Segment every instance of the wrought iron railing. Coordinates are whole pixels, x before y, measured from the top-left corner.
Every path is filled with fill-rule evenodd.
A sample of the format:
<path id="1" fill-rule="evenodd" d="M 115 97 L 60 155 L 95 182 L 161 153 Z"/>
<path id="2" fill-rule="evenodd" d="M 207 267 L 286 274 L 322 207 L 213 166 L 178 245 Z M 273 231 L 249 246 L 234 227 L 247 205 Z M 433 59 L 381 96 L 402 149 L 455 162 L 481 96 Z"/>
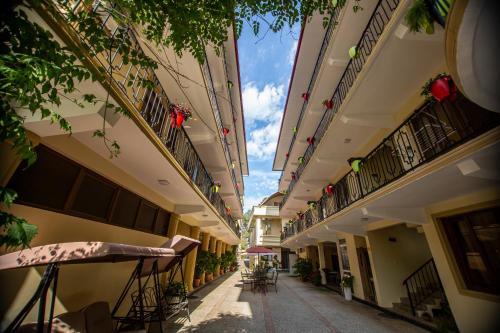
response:
<path id="1" fill-rule="evenodd" d="M 314 88 L 319 71 L 323 62 L 323 59 L 329 44 L 332 35 L 335 28 L 338 24 L 338 20 L 343 7 L 341 6 L 337 6 L 333 14 L 330 18 L 330 20 L 323 39 L 320 51 L 318 55 L 312 75 L 306 92 L 308 96 L 310 96 Z M 286 157 L 281 176 L 279 181 L 280 183 L 282 179 L 295 141 L 303 117 L 308 104 L 308 102 L 304 101 L 301 108 L 297 122 L 295 128 L 296 130 L 293 134 Z"/>
<path id="2" fill-rule="evenodd" d="M 103 31 L 109 32 L 111 49 L 101 52 L 94 51 L 95 55 L 93 60 L 97 62 L 107 76 L 106 83 L 117 87 L 132 106 L 144 119 L 197 187 L 216 209 L 220 215 L 235 233 L 240 236 L 239 227 L 228 212 L 224 201 L 219 193 L 212 191 L 213 180 L 203 164 L 187 134 L 183 128 L 177 128 L 170 126 L 169 112 L 170 104 L 166 93 L 152 70 L 145 68 L 138 64 L 126 61 L 120 56 L 119 49 L 125 43 L 138 53 L 144 53 L 137 40 L 131 28 L 119 26 L 113 19 L 110 9 L 104 7 L 102 1 L 94 1 L 90 7 L 88 2 L 82 1 L 69 1 L 63 2 L 53 1 L 55 12 L 64 20 L 68 20 L 69 13 L 77 13 L 84 10 L 88 12 L 92 11 L 100 16 Z M 69 23 L 82 42 L 88 49 L 93 50 L 93 46 L 79 30 L 75 24 Z M 154 82 L 154 89 L 147 88 L 144 84 L 145 80 Z M 115 36 L 121 36 L 117 40 Z"/>
<path id="3" fill-rule="evenodd" d="M 285 194 L 282 201 L 282 205 L 284 205 L 308 163 L 316 148 L 320 143 L 323 137 L 334 117 L 340 108 L 350 89 L 353 85 L 377 42 L 391 18 L 393 13 L 399 4 L 399 0 L 379 0 L 377 5 L 359 41 L 356 46 L 356 56 L 350 60 L 341 78 L 330 99 L 333 103 L 333 108 L 326 108 L 314 134 L 314 140 L 313 144 L 309 144 L 305 151 L 301 162 L 297 168 Z"/>
<path id="4" fill-rule="evenodd" d="M 499 125 L 500 121 L 500 115 L 481 108 L 457 92 L 456 99 L 438 103 L 428 102 L 418 109 L 404 122 L 365 157 L 360 160 L 361 167 L 358 172 L 351 170 L 333 185 L 332 193 L 324 192 L 314 208 L 308 210 L 285 227 L 282 236 L 283 240 L 291 236 L 295 235 L 337 213 L 355 202 L 405 175 L 411 171 L 473 138 Z"/>
<path id="5" fill-rule="evenodd" d="M 415 317 L 416 311 L 430 296 L 438 298 L 447 303 L 447 301 L 443 287 L 433 259 L 432 257 L 403 281 L 407 294 L 412 312 Z"/>
<path id="6" fill-rule="evenodd" d="M 218 102 L 210 68 L 207 60 L 206 59 L 202 67 L 204 75 L 206 79 L 209 86 L 207 88 L 214 113 L 219 137 L 221 141 L 226 161 L 231 177 L 234 188 L 238 198 L 238 203 L 242 209 L 241 202 L 241 197 L 237 180 L 234 170 L 232 166 L 233 161 L 231 155 L 228 145 L 227 139 L 223 133 L 223 127 L 222 118 Z"/>

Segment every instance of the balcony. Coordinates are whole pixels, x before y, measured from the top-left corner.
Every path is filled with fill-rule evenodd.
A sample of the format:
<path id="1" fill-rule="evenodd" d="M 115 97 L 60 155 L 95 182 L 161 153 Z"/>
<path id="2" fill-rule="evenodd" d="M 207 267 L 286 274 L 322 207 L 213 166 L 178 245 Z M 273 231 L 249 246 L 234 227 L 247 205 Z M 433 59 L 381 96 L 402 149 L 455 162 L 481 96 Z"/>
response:
<path id="1" fill-rule="evenodd" d="M 459 93 L 456 100 L 439 103 L 427 103 L 417 110 L 365 157 L 361 159 L 361 167 L 358 173 L 352 170 L 334 184 L 332 194 L 324 193 L 318 201 L 315 207 L 307 210 L 303 215 L 289 223 L 284 229 L 281 236 L 282 241 L 300 233 L 350 206 L 354 203 L 413 171 L 419 167 L 446 153 L 468 141 L 500 125 L 500 117 L 496 113 L 485 110 L 469 101 Z"/>
<path id="2" fill-rule="evenodd" d="M 255 206 L 253 209 L 252 215 L 267 216 L 279 216 L 279 207 L 275 206 Z"/>
<path id="3" fill-rule="evenodd" d="M 259 246 L 268 247 L 279 247 L 280 245 L 280 235 L 278 234 L 274 235 L 262 235 L 260 240 L 258 243 Z"/>
<path id="4" fill-rule="evenodd" d="M 333 101 L 333 108 L 325 108 L 323 115 L 313 136 L 315 140 L 314 143 L 308 146 L 303 155 L 302 161 L 297 168 L 285 194 L 282 202 L 282 206 L 285 204 L 293 189 L 321 141 L 327 130 L 350 90 L 371 54 L 379 38 L 383 34 L 384 29 L 391 19 L 392 15 L 398 6 L 400 0 L 380 0 L 373 12 L 371 17 L 356 46 L 357 52 L 357 56 L 350 60 L 341 78 L 330 99 Z M 304 102 L 299 119 L 299 124 L 302 117 L 307 102 Z M 285 168 L 283 168 L 283 172 L 280 179 L 284 177 Z M 290 149 L 291 150 L 293 146 L 293 139 Z M 312 89 L 311 85 L 313 82 L 312 80 L 309 87 Z M 288 160 L 285 161 L 285 167 Z"/>
<path id="5" fill-rule="evenodd" d="M 157 138 L 173 157 L 171 161 L 197 188 L 204 197 L 215 209 L 220 217 L 235 234 L 240 237 L 239 227 L 228 212 L 226 205 L 220 194 L 212 191 L 213 180 L 204 165 L 184 129 L 170 126 L 169 111 L 171 104 L 155 73 L 141 66 L 124 60 L 120 55 L 118 49 L 123 46 L 129 47 L 140 54 L 144 53 L 131 28 L 118 26 L 101 2 L 94 2 L 90 8 L 87 2 L 75 1 L 64 5 L 54 2 L 47 5 L 46 9 L 52 16 L 41 13 L 44 17 L 52 21 L 53 26 L 66 22 L 62 28 L 68 35 L 66 41 L 76 43 L 75 47 L 83 51 L 86 57 L 83 61 L 102 75 L 101 83 L 110 91 L 112 97 L 133 114 L 141 115 L 137 123 L 146 125 L 155 133 Z M 113 46 L 112 50 L 99 51 L 93 50 L 92 45 L 78 30 L 75 24 L 69 20 L 70 14 L 91 10 L 100 15 L 103 30 L 108 32 Z M 145 81 L 153 82 L 153 87 L 144 84 Z M 234 170 L 232 175 L 234 184 Z M 124 35 L 128 37 L 125 41 Z M 223 145 L 228 144 L 223 141 Z"/>

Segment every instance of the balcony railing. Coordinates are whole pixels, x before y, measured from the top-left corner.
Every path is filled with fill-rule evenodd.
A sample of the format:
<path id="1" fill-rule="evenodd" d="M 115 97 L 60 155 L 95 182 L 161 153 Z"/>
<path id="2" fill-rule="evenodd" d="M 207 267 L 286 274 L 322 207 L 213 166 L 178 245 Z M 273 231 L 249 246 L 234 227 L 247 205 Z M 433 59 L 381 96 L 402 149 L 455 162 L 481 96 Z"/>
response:
<path id="1" fill-rule="evenodd" d="M 314 88 L 319 71 L 323 62 L 324 56 L 329 44 L 331 37 L 336 26 L 337 26 L 341 11 L 343 7 L 338 5 L 330 19 L 329 23 L 322 42 L 321 48 L 316 61 L 312 76 L 311 77 L 306 93 L 310 96 Z M 295 141 L 296 139 L 297 133 L 304 115 L 308 102 L 304 101 L 302 105 L 301 109 L 297 123 L 295 127 L 297 131 L 295 131 L 292 137 L 286 157 L 281 176 L 279 182 L 281 182 L 284 173 Z"/>
<path id="2" fill-rule="evenodd" d="M 365 157 L 361 161 L 361 167 L 358 173 L 352 170 L 333 185 L 333 193 L 329 194 L 325 192 L 318 201 L 316 207 L 307 210 L 302 217 L 294 220 L 282 231 L 282 240 L 297 234 L 335 214 L 377 190 L 407 174 L 416 168 L 444 154 L 452 149 L 500 124 L 500 116 L 496 113 L 485 110 L 471 102 L 462 95 L 458 94 L 457 98 L 453 101 L 448 100 L 441 103 L 427 103 L 421 107 Z"/>
<path id="3" fill-rule="evenodd" d="M 228 144 L 227 139 L 223 134 L 223 126 L 221 114 L 219 106 L 217 99 L 212 77 L 209 65 L 206 59 L 202 67 L 205 77 L 209 86 L 207 88 L 214 113 L 219 136 L 221 141 L 226 161 L 229 171 L 231 175 L 232 183 L 238 198 L 238 203 L 242 210 L 241 201 L 241 197 L 237 180 L 234 169 L 232 166 L 233 160 L 229 148 Z"/>
<path id="4" fill-rule="evenodd" d="M 119 26 L 113 19 L 109 9 L 104 7 L 103 2 L 94 1 L 90 7 L 86 1 L 68 1 L 61 5 L 62 2 L 54 1 L 53 4 L 57 14 L 69 23 L 79 37 L 81 43 L 94 52 L 94 60 L 107 76 L 108 84 L 117 87 L 128 102 L 141 115 L 193 182 L 218 212 L 228 225 L 239 237 L 240 233 L 238 225 L 227 211 L 225 203 L 219 194 L 212 191 L 213 180 L 203 164 L 185 130 L 171 127 L 169 113 L 170 103 L 166 93 L 152 70 L 144 68 L 139 64 L 133 64 L 129 62 L 125 62 L 118 51 L 125 43 L 138 53 L 144 53 L 130 27 Z M 111 40 L 110 44 L 114 47 L 102 52 L 96 52 L 91 44 L 79 30 L 77 26 L 69 21 L 69 13 L 77 13 L 81 11 L 92 11 L 100 16 L 103 31 L 107 31 Z M 145 80 L 152 81 L 155 89 L 149 89 L 143 84 Z"/>
<path id="5" fill-rule="evenodd" d="M 286 193 L 283 198 L 282 205 L 285 204 L 296 183 L 302 174 L 313 154 L 316 148 L 320 143 L 323 137 L 334 117 L 340 108 L 349 91 L 370 55 L 379 38 L 382 34 L 394 11 L 399 4 L 399 0 L 379 0 L 377 5 L 359 41 L 356 46 L 357 56 L 350 60 L 331 98 L 334 107 L 330 109 L 326 108 L 314 134 L 314 143 L 308 146 L 303 156 L 303 160 L 295 172 L 295 176 L 290 183 Z"/>

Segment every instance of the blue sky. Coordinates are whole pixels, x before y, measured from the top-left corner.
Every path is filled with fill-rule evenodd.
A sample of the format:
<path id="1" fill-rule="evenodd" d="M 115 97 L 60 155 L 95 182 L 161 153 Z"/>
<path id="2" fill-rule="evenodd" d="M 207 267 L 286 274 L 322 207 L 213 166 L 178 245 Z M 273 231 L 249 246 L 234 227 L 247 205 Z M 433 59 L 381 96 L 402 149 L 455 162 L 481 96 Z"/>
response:
<path id="1" fill-rule="evenodd" d="M 288 86 L 296 50 L 300 27 L 296 25 L 292 31 L 284 28 L 283 33 L 274 34 L 270 32 L 262 39 L 253 35 L 252 29 L 245 25 L 242 34 L 238 41 L 240 69 L 247 144 L 247 151 L 249 162 L 249 176 L 245 178 L 245 201 L 244 210 L 246 211 L 277 190 L 280 172 L 273 172 L 272 167 Z"/>

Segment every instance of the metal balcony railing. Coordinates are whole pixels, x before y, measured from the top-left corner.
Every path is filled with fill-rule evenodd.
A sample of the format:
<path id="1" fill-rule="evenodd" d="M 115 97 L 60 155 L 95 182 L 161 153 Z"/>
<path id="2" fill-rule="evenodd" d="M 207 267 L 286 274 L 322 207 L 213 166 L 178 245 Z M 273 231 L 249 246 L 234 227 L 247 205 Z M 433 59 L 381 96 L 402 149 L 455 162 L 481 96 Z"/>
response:
<path id="1" fill-rule="evenodd" d="M 357 56 L 350 60 L 331 98 L 334 107 L 330 109 L 326 108 L 314 134 L 314 143 L 309 145 L 304 153 L 302 162 L 295 172 L 295 176 L 290 183 L 286 193 L 283 198 L 282 205 L 284 205 L 293 189 L 307 165 L 316 148 L 320 143 L 331 122 L 341 106 L 350 89 L 356 80 L 363 67 L 370 55 L 379 38 L 382 34 L 393 13 L 399 4 L 399 0 L 379 0 L 379 1 L 359 41 L 356 46 Z"/>
<path id="2" fill-rule="evenodd" d="M 359 200 L 400 178 L 420 166 L 442 155 L 469 140 L 494 128 L 500 124 L 500 115 L 483 109 L 470 101 L 459 93 L 454 101 L 448 100 L 441 103 L 427 103 L 417 110 L 402 124 L 365 157 L 361 159 L 361 167 L 359 172 L 350 171 L 333 185 L 333 193 L 329 194 L 325 192 L 317 202 L 316 208 L 309 209 L 298 218 L 294 220 L 285 227 L 282 233 L 282 240 L 297 234 L 335 214 Z"/>
<path id="3" fill-rule="evenodd" d="M 238 198 L 238 202 L 242 210 L 241 196 L 234 169 L 232 166 L 233 162 L 229 148 L 227 138 L 223 134 L 223 127 L 222 118 L 219 106 L 216 95 L 212 77 L 209 65 L 206 59 L 202 67 L 204 75 L 206 79 L 209 86 L 207 88 L 214 113 L 219 136 L 221 141 L 226 161 L 229 171 L 231 175 L 232 183 Z M 240 170 L 242 170 L 241 165 L 240 166 Z"/>
<path id="4" fill-rule="evenodd" d="M 335 8 L 334 14 L 331 17 L 322 42 L 321 48 L 316 61 L 312 76 L 311 77 L 306 93 L 310 96 L 314 88 L 319 71 L 323 62 L 323 59 L 333 32 L 338 23 L 338 20 L 343 7 L 339 6 Z M 307 108 L 308 102 L 304 101 L 301 108 L 297 122 L 295 128 L 298 130 L 294 132 L 291 140 L 283 168 L 283 170 L 279 180 L 280 184 L 284 174 L 286 168 L 297 134 L 299 128 L 305 112 Z"/>
<path id="5" fill-rule="evenodd" d="M 53 6 L 54 11 L 61 19 L 69 24 L 80 38 L 80 42 L 95 55 L 92 60 L 96 61 L 106 75 L 107 82 L 102 83 L 118 88 L 129 103 L 141 115 L 193 182 L 214 207 L 232 230 L 240 237 L 239 226 L 227 211 L 225 203 L 220 194 L 212 191 L 213 180 L 207 171 L 184 129 L 170 126 L 169 110 L 171 105 L 166 93 L 152 70 L 147 69 L 138 64 L 133 64 L 123 59 L 118 51 L 125 44 L 136 52 L 144 53 L 130 27 L 119 26 L 110 13 L 110 8 L 103 7 L 105 3 L 96 0 L 90 4 L 84 1 L 54 1 L 46 3 Z M 101 51 L 94 50 L 92 44 L 78 28 L 78 25 L 69 20 L 69 15 L 80 11 L 92 11 L 98 14 L 104 31 L 108 32 L 111 46 L 109 50 Z M 145 80 L 152 81 L 155 89 L 149 89 L 143 84 Z M 115 6 L 111 5 L 115 11 Z"/>

